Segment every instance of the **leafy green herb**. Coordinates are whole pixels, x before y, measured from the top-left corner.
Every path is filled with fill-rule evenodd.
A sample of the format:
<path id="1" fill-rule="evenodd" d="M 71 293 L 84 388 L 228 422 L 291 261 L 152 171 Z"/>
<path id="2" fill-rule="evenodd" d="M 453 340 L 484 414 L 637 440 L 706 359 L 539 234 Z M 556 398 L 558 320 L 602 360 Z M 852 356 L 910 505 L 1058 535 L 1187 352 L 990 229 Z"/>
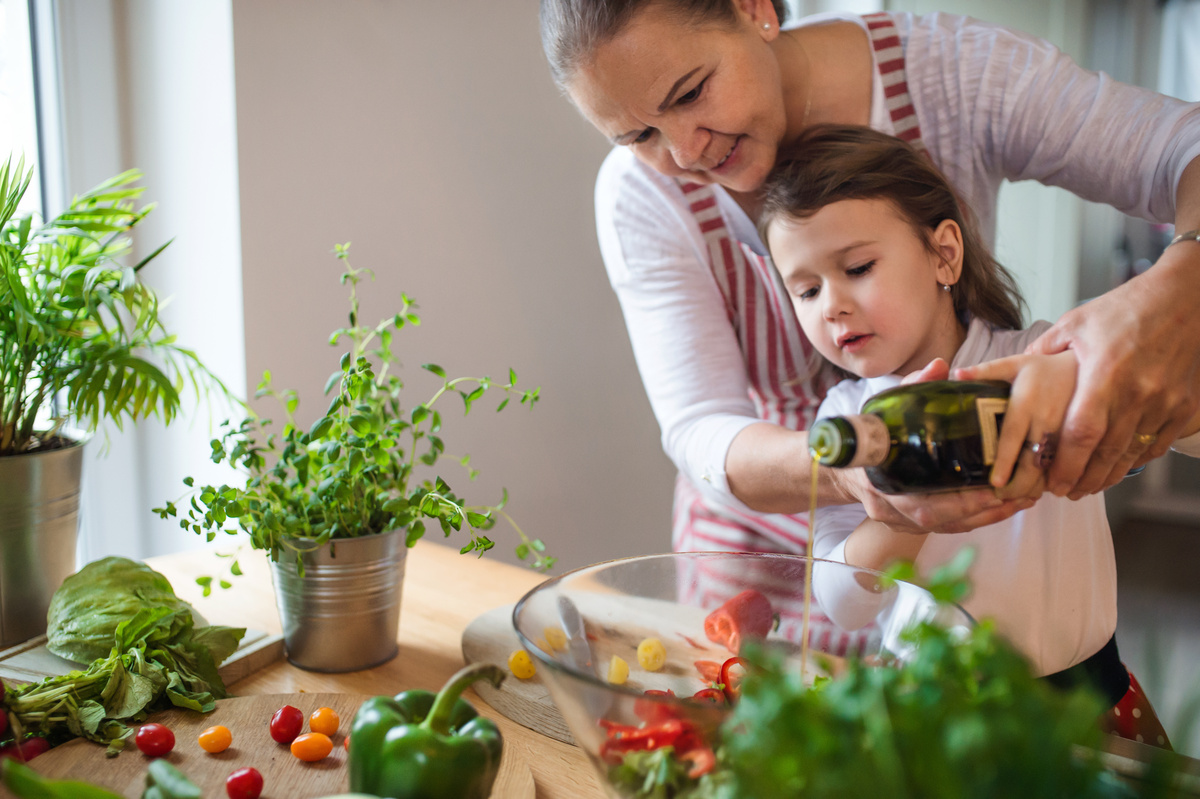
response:
<path id="1" fill-rule="evenodd" d="M 219 626 L 196 627 L 192 607 L 176 597 L 165 578 L 142 565 L 122 558 L 109 558 L 89 564 L 65 582 L 52 599 L 50 638 L 57 642 L 53 650 L 69 658 L 99 650 L 106 642 L 108 655 L 95 659 L 87 669 L 9 688 L 5 698 L 16 737 L 29 732 L 46 736 L 53 743 L 78 736 L 109 745 L 111 755 L 120 750 L 132 724 L 144 719 L 151 710 L 174 705 L 202 712 L 214 710 L 215 700 L 228 695 L 216 667 L 235 651 L 246 630 Z M 116 621 L 119 613 L 127 613 L 123 621 Z"/>
<path id="2" fill-rule="evenodd" d="M 554 565 L 541 540 L 529 538 L 504 511 L 508 492 L 494 505 L 467 505 L 441 476 L 428 473 L 445 453 L 439 399 L 458 394 L 466 415 L 491 390 L 505 395 L 496 410 L 502 410 L 512 396 L 531 408 L 539 399 L 540 389 L 518 390 L 516 373 L 510 369 L 505 382 L 484 376 L 449 378 L 444 368 L 429 362 L 422 367 L 442 380 L 441 386 L 425 401 L 406 407 L 392 343 L 395 331 L 420 324 L 413 299 L 401 294 L 402 309 L 373 326 L 360 325 L 357 285 L 370 271 L 350 267 L 347 243 L 334 250 L 346 268 L 341 281 L 350 287 L 349 327 L 333 330 L 329 344 L 350 343 L 325 385 L 326 394 L 334 393 L 327 410 L 306 432 L 295 424 L 298 393 L 274 388 L 267 371 L 255 396 L 274 396 L 285 411 L 285 422 L 278 434 L 270 431 L 271 421 L 252 414 L 239 422 L 227 421 L 224 436 L 211 442 L 211 460 L 235 466 L 247 476 L 245 487 L 196 485 L 191 477 L 184 480 L 190 491 L 181 499 L 153 509 L 161 518 L 178 517 L 180 526 L 212 541 L 220 534 L 248 533 L 252 547 L 267 551 L 274 561 L 287 554 L 300 562 L 300 552 L 329 541 L 405 529 L 409 547 L 425 534 L 427 520 L 436 522 L 446 537 L 467 527 L 468 538 L 460 552 L 486 553 L 495 543 L 485 534 L 501 515 L 517 530 L 517 555 L 542 572 Z M 475 476 L 467 455 L 456 459 Z M 206 595 L 211 588 L 211 578 L 202 578 Z"/>
<path id="3" fill-rule="evenodd" d="M 224 385 L 203 366 L 193 351 L 179 346 L 161 324 L 158 296 L 138 279 L 139 271 L 164 250 L 165 244 L 132 267 L 118 262 L 131 251 L 130 232 L 154 207 L 135 208 L 134 201 L 145 189 L 131 185 L 143 176 L 136 170 L 127 171 L 74 198 L 66 211 L 48 223 L 35 225 L 33 215 L 14 218 L 34 171 L 10 159 L 0 169 L 0 456 L 56 447 L 58 432 L 69 417 L 94 430 L 105 417 L 118 424 L 156 414 L 169 423 L 180 407 L 180 391 L 188 381 L 200 397 L 216 386 L 227 396 Z M 50 416 L 50 430 L 38 430 L 42 415 Z"/>
<path id="4" fill-rule="evenodd" d="M 928 624 L 911 633 L 917 648 L 911 660 L 893 667 L 872 667 L 853 662 L 846 673 L 813 692 L 774 655 L 759 653 L 760 671 L 746 675 L 739 704 L 726 725 L 726 748 L 742 795 L 758 797 L 931 797 L 1110 797 L 1128 795 L 1125 788 L 1103 773 L 1095 752 L 1101 735 L 1096 722 L 1103 705 L 1090 691 L 1061 692 L 1033 677 L 1026 660 L 1011 649 L 985 620 L 966 638 Z"/>

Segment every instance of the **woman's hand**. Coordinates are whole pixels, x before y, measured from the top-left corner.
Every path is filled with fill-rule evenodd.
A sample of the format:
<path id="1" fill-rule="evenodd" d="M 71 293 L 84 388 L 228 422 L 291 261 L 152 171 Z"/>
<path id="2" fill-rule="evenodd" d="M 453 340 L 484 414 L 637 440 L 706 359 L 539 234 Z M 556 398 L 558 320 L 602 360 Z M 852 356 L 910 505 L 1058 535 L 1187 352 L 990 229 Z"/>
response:
<path id="1" fill-rule="evenodd" d="M 1006 498 L 1021 497 L 1038 498 L 1046 489 L 1046 471 L 1053 463 L 1059 433 L 1076 385 L 1077 363 L 1073 352 L 1064 352 L 1053 355 L 1027 354 L 1012 356 L 954 371 L 954 378 L 963 380 L 994 379 L 1012 383 L 1009 403 L 1005 413 L 990 480 L 1000 496 Z"/>
<path id="2" fill-rule="evenodd" d="M 1167 249 L 1154 268 L 1062 317 L 1057 324 L 1031 345 L 1031 351 L 1049 353 L 1071 349 L 1079 363 L 1077 390 L 1069 405 L 1049 478 L 1050 491 L 1075 499 L 1114 485 L 1131 469 L 1165 453 L 1200 406 L 1200 243 L 1183 242 Z"/>
<path id="3" fill-rule="evenodd" d="M 867 479 L 864 468 L 823 470 L 838 493 L 850 500 L 860 502 L 870 518 L 883 523 L 897 532 L 914 533 L 924 532 L 947 533 L 961 533 L 1001 521 L 1033 506 L 1035 499 L 1028 497 L 1004 499 L 998 496 L 994 489 L 986 488 L 931 494 L 889 495 L 878 491 Z"/>

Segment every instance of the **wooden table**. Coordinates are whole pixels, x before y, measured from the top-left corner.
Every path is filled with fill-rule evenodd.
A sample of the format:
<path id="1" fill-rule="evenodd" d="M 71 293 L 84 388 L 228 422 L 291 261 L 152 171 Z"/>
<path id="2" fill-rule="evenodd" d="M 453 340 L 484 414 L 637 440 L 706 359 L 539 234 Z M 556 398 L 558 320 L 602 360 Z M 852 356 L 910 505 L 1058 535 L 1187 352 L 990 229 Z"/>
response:
<path id="1" fill-rule="evenodd" d="M 365 671 L 342 674 L 320 674 L 301 670 L 282 660 L 228 687 L 236 695 L 306 692 L 338 692 L 373 695 L 394 694 L 411 688 L 438 691 L 446 679 L 462 666 L 461 633 L 476 616 L 498 606 L 514 602 L 544 578 L 530 570 L 476 557 L 432 542 L 422 541 L 408 551 L 400 619 L 399 655 L 387 664 Z M 238 558 L 245 575 L 233 579 L 234 587 L 227 590 L 215 589 L 207 599 L 195 581 L 196 576 L 220 574 L 229 563 L 208 552 L 190 552 L 148 559 L 147 563 L 168 577 L 178 595 L 192 603 L 212 623 L 242 626 L 277 633 L 281 631 L 267 560 L 260 552 L 247 552 Z M 539 799 L 599 799 L 606 795 L 585 752 L 514 723 L 490 708 L 472 692 L 468 692 L 471 703 L 500 726 L 507 750 L 517 753 L 533 773 Z"/>

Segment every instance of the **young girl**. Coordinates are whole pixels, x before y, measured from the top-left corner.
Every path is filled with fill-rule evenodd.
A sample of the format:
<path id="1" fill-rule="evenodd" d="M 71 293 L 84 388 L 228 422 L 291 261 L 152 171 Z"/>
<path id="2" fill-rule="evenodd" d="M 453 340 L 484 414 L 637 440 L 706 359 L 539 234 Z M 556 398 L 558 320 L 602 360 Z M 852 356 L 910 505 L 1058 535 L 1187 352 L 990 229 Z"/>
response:
<path id="1" fill-rule="evenodd" d="M 760 228 L 803 330 L 816 349 L 850 377 L 831 389 L 817 417 L 858 413 L 864 401 L 939 358 L 957 369 L 1019 353 L 1050 325 L 1044 321 L 1021 330 L 1021 301 L 1013 277 L 990 256 L 944 178 L 924 155 L 900 140 L 864 127 L 823 127 L 807 132 L 767 180 Z M 1113 703 L 1142 701 L 1137 714 L 1149 743 L 1167 743 L 1144 697 L 1129 697 L 1130 677 L 1119 661 L 1114 636 L 1117 621 L 1115 561 L 1102 493 L 1074 501 L 1048 495 L 1008 520 L 954 536 L 896 532 L 868 518 L 861 505 L 818 508 L 813 556 L 879 569 L 898 558 L 914 561 L 921 574 L 947 561 L 964 546 L 977 549 L 970 575 L 974 592 L 962 605 L 977 618 L 992 617 L 1001 633 L 1030 658 L 1036 672 L 1060 684 L 1091 680 Z M 1039 419 L 1005 419 L 1005 425 L 1022 424 L 1044 460 L 1051 430 L 1041 428 Z M 1062 384 L 1067 395 L 1040 397 L 1046 420 L 1062 419 L 1071 381 L 1041 381 L 1043 385 Z M 1075 371 L 1072 353 L 1031 357 L 1025 368 Z M 1190 434 L 1200 430 L 1200 416 L 1187 427 Z"/>

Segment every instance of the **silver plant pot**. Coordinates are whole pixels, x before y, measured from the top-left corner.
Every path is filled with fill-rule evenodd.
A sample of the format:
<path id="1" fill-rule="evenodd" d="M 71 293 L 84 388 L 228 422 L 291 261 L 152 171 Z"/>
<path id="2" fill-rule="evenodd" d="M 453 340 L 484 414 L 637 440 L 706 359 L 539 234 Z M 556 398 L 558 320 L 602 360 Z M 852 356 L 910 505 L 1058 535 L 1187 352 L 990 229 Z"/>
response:
<path id="1" fill-rule="evenodd" d="M 76 439 L 77 443 L 60 449 L 0 457 L 0 648 L 6 648 L 46 632 L 48 606 L 52 596 L 65 578 L 74 573 L 83 449 L 83 441 Z"/>
<path id="2" fill-rule="evenodd" d="M 302 553 L 305 574 L 301 577 L 294 557 L 285 554 L 278 563 L 272 563 L 273 579 L 288 660 L 299 668 L 320 672 L 345 672 L 370 668 L 394 658 L 398 651 L 397 641 L 402 585 L 407 551 L 404 530 L 334 541 Z"/>

